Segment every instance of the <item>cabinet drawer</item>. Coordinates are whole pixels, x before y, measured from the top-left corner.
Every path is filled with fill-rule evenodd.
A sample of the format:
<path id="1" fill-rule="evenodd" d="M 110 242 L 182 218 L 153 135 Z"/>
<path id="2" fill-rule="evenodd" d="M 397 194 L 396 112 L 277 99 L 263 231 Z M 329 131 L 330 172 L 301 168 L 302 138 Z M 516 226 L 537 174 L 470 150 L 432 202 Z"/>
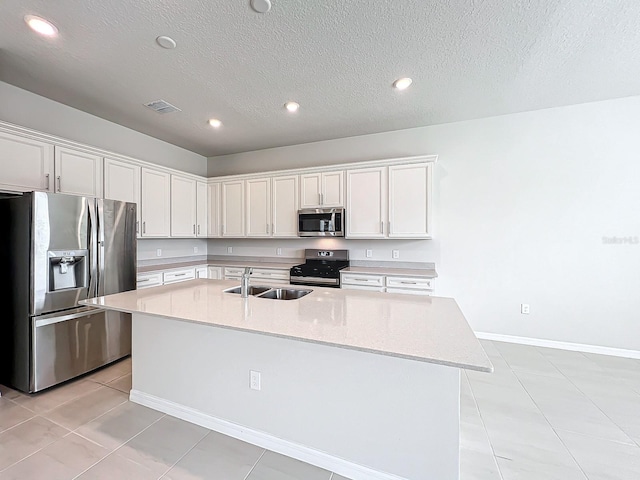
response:
<path id="1" fill-rule="evenodd" d="M 289 281 L 289 271 L 287 270 L 270 269 L 254 268 L 253 270 L 252 277 L 257 279 L 272 280 L 283 280 Z"/>
<path id="2" fill-rule="evenodd" d="M 384 287 L 368 286 L 358 285 L 342 284 L 340 289 L 355 290 L 360 290 L 376 292 L 384 292 Z"/>
<path id="3" fill-rule="evenodd" d="M 384 276 L 380 275 L 372 275 L 352 274 L 342 274 L 341 281 L 342 285 L 356 285 L 367 286 L 384 287 Z"/>
<path id="4" fill-rule="evenodd" d="M 418 289 L 414 289 L 392 288 L 386 288 L 386 292 L 389 293 L 407 294 L 414 295 L 425 295 L 427 296 L 432 294 L 432 290 Z"/>
<path id="5" fill-rule="evenodd" d="M 433 278 L 407 277 L 387 277 L 386 282 L 386 286 L 391 288 L 410 289 L 429 290 L 433 290 Z"/>
<path id="6" fill-rule="evenodd" d="M 163 280 L 165 284 L 174 283 L 195 279 L 195 268 L 189 269 L 176 270 L 168 272 L 164 272 L 163 276 Z"/>
<path id="7" fill-rule="evenodd" d="M 163 284 L 163 277 L 162 273 L 151 273 L 147 274 L 137 274 L 137 289 L 150 288 L 148 287 L 158 286 Z"/>
<path id="8" fill-rule="evenodd" d="M 240 278 L 244 272 L 244 268 L 238 267 L 225 267 L 224 270 L 224 275 L 225 279 L 228 278 Z"/>

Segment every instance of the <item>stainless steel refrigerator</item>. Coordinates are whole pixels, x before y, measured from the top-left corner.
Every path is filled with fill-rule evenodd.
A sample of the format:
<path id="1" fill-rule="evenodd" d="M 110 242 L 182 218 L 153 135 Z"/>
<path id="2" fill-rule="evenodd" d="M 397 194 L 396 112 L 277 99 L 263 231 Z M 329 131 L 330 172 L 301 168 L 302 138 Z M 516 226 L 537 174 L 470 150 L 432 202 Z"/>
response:
<path id="1" fill-rule="evenodd" d="M 79 300 L 136 289 L 136 205 L 131 203 L 41 192 L 29 192 L 22 195 L 0 199 L 0 270 L 5 279 L 0 290 L 0 383 L 25 392 L 36 392 L 85 373 L 130 354 L 131 350 L 131 314 L 108 312 L 77 304 Z"/>

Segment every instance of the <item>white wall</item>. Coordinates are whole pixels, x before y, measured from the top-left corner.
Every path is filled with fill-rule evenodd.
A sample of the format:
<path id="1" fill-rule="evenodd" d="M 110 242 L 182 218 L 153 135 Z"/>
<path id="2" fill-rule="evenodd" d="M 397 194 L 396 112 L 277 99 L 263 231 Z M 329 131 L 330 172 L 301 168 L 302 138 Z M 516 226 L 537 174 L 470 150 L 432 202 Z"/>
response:
<path id="1" fill-rule="evenodd" d="M 239 173 L 418 154 L 439 154 L 434 174 L 434 241 L 422 241 L 425 261 L 435 261 L 439 275 L 437 294 L 455 297 L 473 328 L 479 331 L 636 350 L 640 350 L 640 192 L 640 96 L 428 127 L 294 146 L 209 159 L 209 175 Z M 603 237 L 631 238 L 632 243 L 604 244 Z M 531 315 L 520 315 L 520 303 L 530 303 Z"/>
<path id="2" fill-rule="evenodd" d="M 8 122 L 110 151 L 153 163 L 203 176 L 207 175 L 207 159 L 200 155 L 114 123 L 51 100 L 0 81 L 0 120 Z"/>
<path id="3" fill-rule="evenodd" d="M 207 239 L 138 239 L 137 244 L 137 249 L 138 261 L 153 260 L 160 260 L 170 258 L 207 255 Z M 161 249 L 161 256 L 157 256 L 157 249 Z M 193 248 L 197 248 L 197 253 Z"/>

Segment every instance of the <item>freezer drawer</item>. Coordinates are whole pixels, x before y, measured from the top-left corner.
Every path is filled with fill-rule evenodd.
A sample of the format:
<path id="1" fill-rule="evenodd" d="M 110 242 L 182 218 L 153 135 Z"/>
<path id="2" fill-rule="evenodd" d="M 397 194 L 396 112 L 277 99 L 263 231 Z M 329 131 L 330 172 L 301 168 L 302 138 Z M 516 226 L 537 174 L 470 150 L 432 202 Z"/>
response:
<path id="1" fill-rule="evenodd" d="M 83 309 L 76 312 L 59 316 L 49 315 L 41 317 L 33 317 L 33 325 L 32 372 L 30 386 L 30 391 L 35 392 L 65 381 L 123 357 L 131 353 L 131 314 L 93 309 Z"/>

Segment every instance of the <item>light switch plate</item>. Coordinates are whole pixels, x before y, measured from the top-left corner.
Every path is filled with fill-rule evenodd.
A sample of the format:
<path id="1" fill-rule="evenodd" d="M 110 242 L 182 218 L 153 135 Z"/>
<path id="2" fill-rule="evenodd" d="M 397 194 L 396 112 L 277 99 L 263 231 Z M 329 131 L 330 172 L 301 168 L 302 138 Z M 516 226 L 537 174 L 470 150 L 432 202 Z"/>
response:
<path id="1" fill-rule="evenodd" d="M 157 257 L 161 257 L 162 255 L 162 249 L 157 249 L 156 251 L 156 255 Z"/>
<path id="2" fill-rule="evenodd" d="M 372 256 L 372 250 L 370 249 L 366 249 L 366 256 L 367 258 L 371 258 Z"/>

